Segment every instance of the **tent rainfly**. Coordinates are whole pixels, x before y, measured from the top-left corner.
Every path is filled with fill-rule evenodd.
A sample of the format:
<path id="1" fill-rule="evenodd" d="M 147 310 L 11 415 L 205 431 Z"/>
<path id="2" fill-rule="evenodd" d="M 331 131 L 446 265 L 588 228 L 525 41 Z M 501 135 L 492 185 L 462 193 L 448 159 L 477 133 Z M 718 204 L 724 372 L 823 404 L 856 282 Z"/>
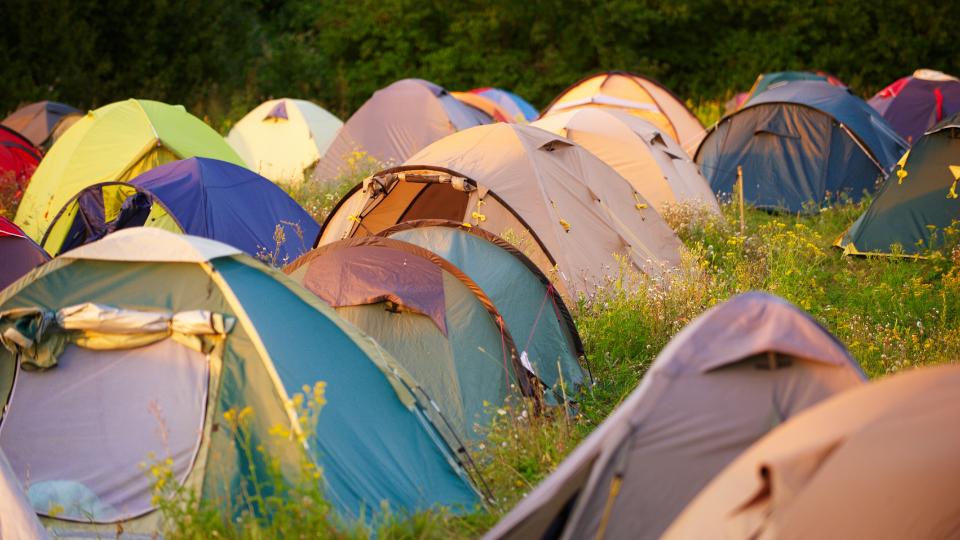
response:
<path id="1" fill-rule="evenodd" d="M 0 266 L 0 290 L 4 289 L 34 268 L 49 260 L 47 253 L 28 237 L 20 228 L 3 216 L 0 216 L 0 258 L 3 262 Z"/>
<path id="2" fill-rule="evenodd" d="M 28 184 L 35 172 L 42 158 L 42 152 L 22 135 L 10 128 L 0 125 L 0 189 L 6 197 L 18 198 L 17 193 L 21 193 Z"/>
<path id="3" fill-rule="evenodd" d="M 41 101 L 24 106 L 14 112 L 2 121 L 3 125 L 22 133 L 35 147 L 49 149 L 59 136 L 84 115 L 81 111 L 71 106 L 62 103 L 50 101 Z"/>
<path id="4" fill-rule="evenodd" d="M 919 69 L 910 76 L 904 77 L 891 84 L 879 92 L 868 101 L 908 143 L 912 144 L 918 141 L 926 131 L 946 118 L 960 112 L 960 79 L 937 71 L 926 69 Z"/>
<path id="5" fill-rule="evenodd" d="M 531 122 L 537 118 L 539 113 L 535 107 L 518 95 L 510 91 L 498 88 L 486 87 L 471 89 L 471 93 L 478 94 L 493 101 L 508 111 L 512 116 L 514 122 L 519 123 Z"/>

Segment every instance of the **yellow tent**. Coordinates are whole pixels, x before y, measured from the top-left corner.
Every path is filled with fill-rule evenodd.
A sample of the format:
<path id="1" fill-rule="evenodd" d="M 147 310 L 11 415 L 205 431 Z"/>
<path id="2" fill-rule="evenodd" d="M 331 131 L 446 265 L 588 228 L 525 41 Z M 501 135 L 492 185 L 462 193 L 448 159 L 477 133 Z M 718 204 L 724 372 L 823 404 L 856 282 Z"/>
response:
<path id="1" fill-rule="evenodd" d="M 88 113 L 56 142 L 35 172 L 25 192 L 15 220 L 31 238 L 40 240 L 57 211 L 79 191 L 94 184 L 107 181 L 127 181 L 141 173 L 164 163 L 197 156 L 214 158 L 244 166 L 243 162 L 218 133 L 178 105 L 174 106 L 154 101 L 130 99 L 101 107 Z"/>

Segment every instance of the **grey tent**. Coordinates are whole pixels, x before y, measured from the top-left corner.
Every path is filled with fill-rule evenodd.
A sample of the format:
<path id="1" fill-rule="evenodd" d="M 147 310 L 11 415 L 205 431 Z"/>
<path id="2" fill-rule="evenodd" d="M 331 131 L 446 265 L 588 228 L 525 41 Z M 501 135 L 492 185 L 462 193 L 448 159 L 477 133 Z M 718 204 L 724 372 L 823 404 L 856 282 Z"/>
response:
<path id="1" fill-rule="evenodd" d="M 639 386 L 573 453 L 486 536 L 487 540 L 504 539 L 658 538 L 687 503 L 727 464 L 776 425 L 825 398 L 861 384 L 865 377 L 841 343 L 802 311 L 786 301 L 765 293 L 754 292 L 740 295 L 706 312 L 687 326 L 663 349 Z"/>
<path id="2" fill-rule="evenodd" d="M 24 106 L 14 112 L 2 121 L 2 124 L 15 130 L 27 137 L 35 146 L 47 149 L 51 146 L 55 139 L 84 114 L 80 110 L 62 103 L 50 101 L 41 101 Z"/>
<path id="3" fill-rule="evenodd" d="M 33 509 L 16 475 L 12 469 L 4 453 L 0 450 L 0 538 L 15 540 L 45 540 L 50 538 Z"/>

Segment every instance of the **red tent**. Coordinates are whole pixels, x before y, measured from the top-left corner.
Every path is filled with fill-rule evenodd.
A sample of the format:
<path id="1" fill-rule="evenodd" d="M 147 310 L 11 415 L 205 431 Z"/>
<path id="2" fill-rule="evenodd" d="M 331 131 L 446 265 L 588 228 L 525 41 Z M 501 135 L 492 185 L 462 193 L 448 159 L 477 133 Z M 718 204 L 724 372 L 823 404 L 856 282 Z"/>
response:
<path id="1" fill-rule="evenodd" d="M 41 158 L 41 153 L 29 140 L 10 128 L 0 125 L 0 204 L 7 204 L 19 199 L 30 178 L 37 167 Z"/>

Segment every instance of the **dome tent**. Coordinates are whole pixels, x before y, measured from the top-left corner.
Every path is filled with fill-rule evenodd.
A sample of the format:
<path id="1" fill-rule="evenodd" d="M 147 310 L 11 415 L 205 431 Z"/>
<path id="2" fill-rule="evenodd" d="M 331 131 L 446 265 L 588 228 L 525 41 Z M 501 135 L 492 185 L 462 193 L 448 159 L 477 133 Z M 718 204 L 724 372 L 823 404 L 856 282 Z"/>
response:
<path id="1" fill-rule="evenodd" d="M 344 197 L 322 226 L 320 245 L 347 237 L 376 234 L 390 226 L 415 219 L 445 219 L 478 226 L 500 236 L 515 234 L 523 249 L 545 274 L 556 277 L 558 291 L 571 299 L 582 293 L 588 296 L 619 274 L 621 263 L 656 277 L 679 264 L 681 245 L 675 234 L 644 198 L 607 165 L 575 143 L 535 127 L 500 123 L 462 131 L 438 141 L 411 157 L 405 165 L 376 173 Z"/>
<path id="2" fill-rule="evenodd" d="M 960 405 L 955 398 L 960 384 L 960 367 L 954 365 L 912 369 L 840 394 L 789 420 L 753 445 L 712 480 L 666 531 L 664 540 L 710 537 L 723 530 L 728 539 L 772 538 L 953 538 L 960 529 L 960 500 L 955 496 L 960 480 L 960 464 L 956 458 L 960 450 Z"/>
<path id="3" fill-rule="evenodd" d="M 312 246 L 319 232 L 319 225 L 282 189 L 248 169 L 216 159 L 192 158 L 165 164 L 150 170 L 127 182 L 109 182 L 92 185 L 74 196 L 55 216 L 42 242 L 43 247 L 55 255 L 98 239 L 115 230 L 137 226 L 148 226 L 213 239 L 236 247 L 248 254 L 279 266 L 295 259 Z"/>
<path id="4" fill-rule="evenodd" d="M 218 133 L 181 107 L 153 101 L 130 99 L 101 107 L 88 113 L 64 134 L 46 155 L 26 190 L 15 220 L 34 240 L 41 240 L 54 215 L 67 201 L 84 188 L 97 183 L 111 181 L 127 181 L 160 164 L 196 156 L 215 158 L 243 166 L 242 161 Z"/>
<path id="5" fill-rule="evenodd" d="M 723 118 L 708 131 L 694 158 L 716 194 L 733 193 L 739 165 L 743 169 L 745 201 L 759 208 L 796 212 L 807 211 L 843 194 L 857 201 L 867 191 L 873 190 L 878 178 L 884 178 L 908 146 L 875 111 L 845 89 L 818 81 L 797 81 L 761 92 L 736 112 Z"/>
<path id="6" fill-rule="evenodd" d="M 691 151 L 696 148 L 704 134 L 703 126 L 697 118 L 679 98 L 658 82 L 640 75 L 622 71 L 608 71 L 589 76 L 570 86 L 554 99 L 542 112 L 541 119 L 559 112 L 577 108 L 592 107 L 611 108 L 624 111 L 648 120 L 670 136 L 686 151 Z"/>
<path id="7" fill-rule="evenodd" d="M 839 341 L 799 309 L 776 296 L 754 292 L 740 295 L 708 310 L 681 330 L 659 354 L 635 391 L 546 478 L 486 535 L 486 539 L 564 538 L 657 539 L 681 510 L 718 471 L 775 426 L 834 394 L 860 386 L 866 377 Z"/>
<path id="8" fill-rule="evenodd" d="M 286 98 L 265 101 L 252 110 L 234 125 L 227 137 L 227 141 L 252 170 L 275 182 L 299 182 L 304 180 L 304 170 L 314 165 L 327 150 L 343 123 L 337 117 L 310 101 Z"/>
<path id="9" fill-rule="evenodd" d="M 960 176 L 960 112 L 927 132 L 900 160 L 895 174 L 889 177 L 867 209 L 837 242 L 837 246 L 843 248 L 845 254 L 892 254 L 891 246 L 899 244 L 898 254 L 912 256 L 927 248 L 936 247 L 943 239 L 943 231 L 960 219 L 960 190 L 956 187 Z"/>
<path id="10" fill-rule="evenodd" d="M 670 206 L 684 203 L 698 206 L 717 214 L 721 211 L 712 190 L 686 152 L 671 138 L 663 134 L 657 127 L 643 119 L 614 109 L 586 108 L 557 113 L 531 124 L 565 137 L 579 144 L 609 165 L 624 178 L 660 212 Z"/>
<path id="11" fill-rule="evenodd" d="M 455 512 L 480 502 L 454 455 L 432 429 L 433 408 L 408 389 L 416 385 L 389 355 L 309 293 L 279 273 L 222 243 L 150 228 L 124 230 L 63 255 L 0 294 L 0 321 L 5 348 L 0 349 L 0 395 L 9 402 L 0 429 L 0 443 L 17 475 L 30 474 L 29 497 L 46 523 L 57 535 L 115 533 L 119 524 L 127 534 L 155 535 L 161 520 L 152 500 L 152 483 L 139 466 L 150 452 L 172 458 L 173 479 L 196 492 L 201 499 L 226 501 L 241 509 L 265 463 L 246 460 L 243 440 L 275 448 L 283 471 L 296 472 L 302 450 L 322 471 L 323 486 L 333 511 L 344 520 L 375 519 L 383 501 L 395 512 L 418 512 L 437 504 L 450 505 Z M 326 382 L 326 402 L 313 433 L 305 433 L 306 444 L 268 434 L 279 427 L 297 432 L 301 417 L 289 398 L 320 381 Z M 225 412 L 251 409 L 242 438 L 227 429 Z M 154 410 L 162 410 L 166 436 L 160 436 Z M 62 509 L 56 516 L 48 515 L 53 504 Z M 32 341 L 38 345 L 27 349 L 16 344 Z"/>
<path id="12" fill-rule="evenodd" d="M 24 106 L 18 109 L 3 120 L 2 124 L 21 133 L 33 143 L 38 148 L 49 148 L 64 131 L 84 115 L 81 111 L 66 104 L 50 101 L 41 101 Z"/>
<path id="13" fill-rule="evenodd" d="M 450 92 L 450 95 L 467 105 L 479 110 L 489 117 L 490 123 L 495 122 L 515 122 L 513 116 L 505 108 L 495 101 L 481 95 L 470 92 Z"/>
<path id="14" fill-rule="evenodd" d="M 341 128 L 314 170 L 313 180 L 331 181 L 343 175 L 352 173 L 358 153 L 382 166 L 400 163 L 427 145 L 456 131 L 491 122 L 490 117 L 481 111 L 459 101 L 443 88 L 430 82 L 418 79 L 403 79 L 379 90 L 353 114 Z"/>
<path id="15" fill-rule="evenodd" d="M 835 86 L 846 88 L 845 84 L 835 77 L 825 72 L 819 71 L 781 71 L 777 72 L 763 73 L 759 75 L 741 103 L 748 101 L 757 95 L 768 89 L 777 87 L 797 81 L 808 80 L 825 82 Z"/>
<path id="16" fill-rule="evenodd" d="M 34 268 L 49 260 L 47 253 L 23 233 L 21 229 L 4 217 L 0 215 L 0 258 L 3 262 L 0 266 L 0 290 L 4 289 Z"/>
<path id="17" fill-rule="evenodd" d="M 520 364 L 512 337 L 496 307 L 474 282 L 449 262 L 420 247 L 400 241 L 377 237 L 364 237 L 344 240 L 322 246 L 305 255 L 283 270 L 294 280 L 332 306 L 342 318 L 364 331 L 386 350 L 420 383 L 451 427 L 454 441 L 482 436 L 473 426 L 487 426 L 492 407 L 503 407 L 510 397 L 534 396 L 527 371 Z"/>
<path id="18" fill-rule="evenodd" d="M 520 357 L 547 388 L 545 398 L 551 403 L 559 403 L 566 399 L 574 399 L 587 381 L 577 358 L 585 357 L 584 349 L 572 317 L 562 299 L 548 279 L 534 263 L 516 248 L 501 238 L 479 227 L 468 227 L 458 222 L 442 220 L 417 220 L 400 223 L 381 232 L 381 236 L 415 244 L 434 253 L 450 262 L 472 279 L 490 299 L 503 318 L 507 328 L 517 339 Z"/>
<path id="19" fill-rule="evenodd" d="M 0 126 L 0 187 L 3 191 L 18 192 L 25 188 L 34 174 L 42 158 L 41 152 L 26 138 L 12 129 L 5 126 Z"/>
<path id="20" fill-rule="evenodd" d="M 7 538 L 21 540 L 47 540 L 51 538 L 41 523 L 26 497 L 19 480 L 10 467 L 9 463 L 1 449 L 0 452 L 0 517 L 0 538 Z"/>
<path id="21" fill-rule="evenodd" d="M 914 72 L 912 76 L 902 78 L 883 89 L 867 102 L 882 115 L 889 123 L 908 143 L 913 144 L 929 129 L 944 119 L 960 111 L 960 79 L 934 70 L 921 69 Z"/>
<path id="22" fill-rule="evenodd" d="M 530 122 L 534 120 L 538 117 L 539 113 L 531 104 L 518 95 L 512 92 L 498 88 L 486 87 L 471 89 L 471 93 L 478 94 L 493 101 L 511 113 L 515 122 L 519 123 Z"/>

